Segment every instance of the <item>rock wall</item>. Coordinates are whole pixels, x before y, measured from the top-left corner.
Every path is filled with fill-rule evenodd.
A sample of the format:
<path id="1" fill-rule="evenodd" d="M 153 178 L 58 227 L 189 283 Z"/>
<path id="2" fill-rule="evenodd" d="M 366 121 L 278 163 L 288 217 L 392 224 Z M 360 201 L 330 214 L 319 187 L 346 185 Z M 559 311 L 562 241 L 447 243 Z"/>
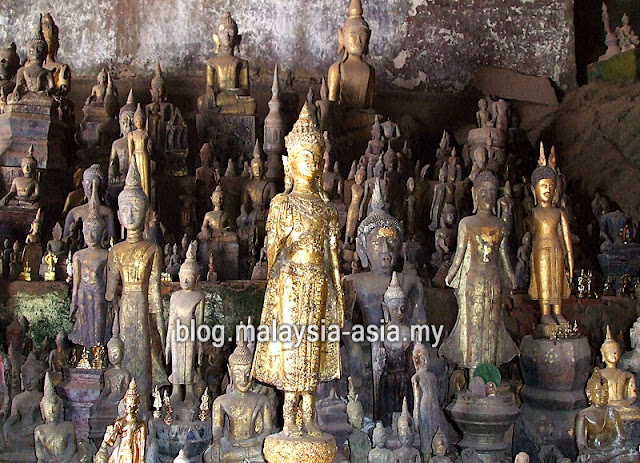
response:
<path id="1" fill-rule="evenodd" d="M 214 45 L 211 36 L 223 11 L 231 11 L 243 36 L 241 55 L 249 59 L 256 78 L 263 66 L 271 70 L 276 61 L 299 76 L 320 77 L 337 57 L 337 28 L 346 18 L 348 0 L 324 0 L 317 2 L 302 0 L 68 0 L 63 2 L 48 0 L 4 0 L 0 15 L 0 42 L 16 41 L 21 57 L 25 55 L 26 45 L 37 13 L 50 11 L 60 29 L 60 45 L 59 60 L 70 64 L 75 75 L 95 75 L 99 67 L 109 65 L 121 77 L 149 74 L 158 59 L 168 73 L 196 75 L 202 73 L 204 60 L 213 53 Z M 572 0 L 363 0 L 365 15 L 373 31 L 369 58 L 376 68 L 379 86 L 402 89 L 438 91 L 459 91 L 471 80 L 477 64 L 511 69 L 526 74 L 549 77 L 561 88 L 575 87 L 575 62 Z"/>

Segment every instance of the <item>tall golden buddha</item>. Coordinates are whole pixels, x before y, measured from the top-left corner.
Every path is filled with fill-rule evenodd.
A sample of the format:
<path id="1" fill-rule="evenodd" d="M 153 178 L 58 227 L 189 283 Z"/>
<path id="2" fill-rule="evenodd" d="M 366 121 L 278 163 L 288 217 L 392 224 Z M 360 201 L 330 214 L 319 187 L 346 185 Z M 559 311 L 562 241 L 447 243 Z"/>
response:
<path id="1" fill-rule="evenodd" d="M 368 24 L 364 18 L 361 0 L 351 0 L 348 17 L 342 28 L 338 28 L 338 51 L 344 56 L 329 68 L 328 75 L 329 100 L 339 102 L 347 108 L 367 109 L 372 107 L 375 83 L 375 69 L 363 60 L 363 56 L 368 54 L 369 43 L 371 32 Z"/>
<path id="2" fill-rule="evenodd" d="M 321 196 L 322 159 L 324 150 L 323 136 L 313 122 L 306 103 L 292 131 L 285 139 L 293 185 L 292 192 L 276 195 L 271 202 L 267 223 L 268 284 L 260 323 L 269 326 L 275 322 L 277 326 L 290 325 L 298 327 L 317 327 L 342 326 L 344 318 L 344 297 L 339 271 L 338 251 L 339 229 L 337 213 L 326 199 Z M 278 339 L 258 342 L 252 369 L 253 377 L 285 391 L 283 436 L 293 437 L 305 434 L 310 437 L 323 435 L 316 421 L 314 396 L 318 382 L 325 382 L 341 377 L 339 341 L 312 340 L 305 332 L 295 347 Z M 296 421 L 299 406 L 301 410 L 301 430 Z"/>
<path id="3" fill-rule="evenodd" d="M 211 112 L 218 112 L 224 114 L 255 115 L 256 109 L 256 102 L 250 95 L 249 66 L 248 61 L 235 56 L 235 51 L 239 47 L 242 37 L 238 32 L 238 25 L 229 12 L 225 12 L 216 26 L 216 31 L 213 36 L 216 47 L 217 56 L 211 58 L 206 61 L 206 93 L 198 98 L 197 104 L 200 113 Z"/>

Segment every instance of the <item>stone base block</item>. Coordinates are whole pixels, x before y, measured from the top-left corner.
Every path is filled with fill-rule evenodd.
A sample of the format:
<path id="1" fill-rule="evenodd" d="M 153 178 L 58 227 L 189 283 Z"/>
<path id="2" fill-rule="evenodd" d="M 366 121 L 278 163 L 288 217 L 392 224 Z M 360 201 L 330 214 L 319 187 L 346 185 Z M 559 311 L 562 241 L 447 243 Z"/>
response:
<path id="1" fill-rule="evenodd" d="M 256 116 L 251 116 L 220 114 L 198 114 L 196 117 L 196 124 L 199 140 L 201 144 L 208 142 L 211 144 L 214 152 L 219 154 L 223 170 L 226 169 L 227 158 L 231 157 L 235 160 L 242 159 L 248 160 L 252 159 L 252 155 L 255 143 L 255 126 Z"/>
<path id="2" fill-rule="evenodd" d="M 334 460 L 337 451 L 335 439 L 330 435 L 325 433 L 320 436 L 288 437 L 281 433 L 267 437 L 264 443 L 263 453 L 268 463 L 329 463 Z"/>
<path id="3" fill-rule="evenodd" d="M 596 62 L 587 66 L 588 76 L 588 82 L 602 81 L 607 83 L 619 85 L 631 84 L 640 80 L 640 49 L 636 48 L 614 56 L 605 60 Z"/>
<path id="4" fill-rule="evenodd" d="M 102 377 L 105 370 L 92 370 L 72 368 L 63 368 L 64 378 L 58 388 L 58 392 L 64 401 L 65 407 L 65 420 L 73 422 L 76 428 L 76 434 L 79 439 L 88 439 L 90 429 L 89 424 L 90 408 L 97 399 L 100 393 L 102 385 Z"/>

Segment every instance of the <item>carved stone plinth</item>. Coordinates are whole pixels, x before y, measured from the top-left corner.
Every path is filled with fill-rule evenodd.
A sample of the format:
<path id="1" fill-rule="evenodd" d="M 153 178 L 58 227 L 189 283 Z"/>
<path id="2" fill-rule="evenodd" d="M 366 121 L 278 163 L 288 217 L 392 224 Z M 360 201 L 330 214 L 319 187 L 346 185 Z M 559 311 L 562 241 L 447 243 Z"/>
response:
<path id="1" fill-rule="evenodd" d="M 526 451 L 531 457 L 532 463 L 536 463 L 538 453 L 543 445 L 553 444 L 567 457 L 574 459 L 578 456 L 573 432 L 577 413 L 587 406 L 584 390 L 591 369 L 591 353 L 587 338 L 568 339 L 564 340 L 535 339 L 531 336 L 524 336 L 520 346 L 520 362 L 524 385 L 520 392 L 523 403 L 521 407 L 522 414 L 516 422 L 514 433 L 514 452 Z"/>
<path id="2" fill-rule="evenodd" d="M 53 104 L 53 100 L 26 95 L 19 102 L 7 105 L 4 113 L 0 115 L 0 166 L 19 167 L 30 145 L 34 146 L 34 156 L 37 160 L 38 168 L 45 169 L 66 169 L 66 161 L 64 155 L 62 143 L 65 129 L 64 123 L 58 118 L 57 111 Z"/>
<path id="3" fill-rule="evenodd" d="M 515 401 L 515 397 L 513 393 L 506 391 L 500 391 L 496 395 L 478 398 L 473 396 L 468 390 L 462 390 L 456 394 L 454 401 L 447 408 L 453 419 L 463 433 L 463 438 L 459 443 L 460 447 L 474 449 L 485 463 L 491 463 L 505 458 L 510 461 L 510 445 L 505 440 L 505 434 L 513 424 L 520 413 Z"/>
<path id="4" fill-rule="evenodd" d="M 281 433 L 266 437 L 264 444 L 263 453 L 268 463 L 331 463 L 335 457 L 337 451 L 335 439 L 330 435 L 325 433 L 320 436 L 288 437 Z"/>
<path id="5" fill-rule="evenodd" d="M 468 134 L 467 145 L 469 156 L 472 157 L 474 150 L 478 147 L 483 147 L 487 149 L 489 156 L 493 150 L 493 157 L 499 165 L 503 165 L 506 161 L 507 149 L 508 144 L 507 133 L 499 129 L 486 127 L 488 128 L 478 128 L 470 130 Z"/>
<path id="6" fill-rule="evenodd" d="M 178 454 L 180 450 L 184 449 L 190 461 L 195 463 L 200 461 L 200 456 L 209 444 L 212 438 L 212 428 L 210 420 L 202 421 L 188 421 L 174 420 L 169 426 L 161 419 L 150 419 L 149 434 L 156 438 L 158 444 L 160 459 L 160 463 L 171 463 Z"/>
<path id="7" fill-rule="evenodd" d="M 221 165 L 226 166 L 227 159 L 231 157 L 235 160 L 242 158 L 248 160 L 252 159 L 252 155 L 255 144 L 255 116 L 251 116 L 220 114 L 198 114 L 196 117 L 196 124 L 198 136 L 201 143 L 209 142 L 215 153 L 219 153 Z"/>
<path id="8" fill-rule="evenodd" d="M 64 378 L 58 388 L 59 395 L 63 398 L 65 407 L 65 420 L 74 422 L 77 437 L 81 439 L 87 439 L 90 431 L 89 424 L 90 408 L 97 399 L 100 393 L 102 386 L 102 377 L 105 370 L 91 370 L 64 367 L 63 370 Z"/>

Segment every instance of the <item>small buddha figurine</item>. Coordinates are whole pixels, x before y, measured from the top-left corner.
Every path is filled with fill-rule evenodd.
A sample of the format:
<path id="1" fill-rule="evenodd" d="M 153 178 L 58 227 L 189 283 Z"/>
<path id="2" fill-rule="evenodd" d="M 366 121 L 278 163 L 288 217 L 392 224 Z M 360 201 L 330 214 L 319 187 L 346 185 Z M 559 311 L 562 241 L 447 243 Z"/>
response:
<path id="1" fill-rule="evenodd" d="M 345 235 L 347 244 L 354 245 L 358 224 L 363 218 L 361 205 L 364 195 L 364 188 L 363 184 L 366 179 L 366 173 L 365 169 L 361 167 L 355 174 L 355 181 L 351 188 L 351 201 L 347 212 L 346 229 Z"/>
<path id="2" fill-rule="evenodd" d="M 609 391 L 608 381 L 596 367 L 586 385 L 586 393 L 590 406 L 580 411 L 576 417 L 575 434 L 579 454 L 576 462 L 605 463 L 630 463 L 638 461 L 638 452 L 625 448 L 625 431 L 622 419 L 614 407 L 608 404 L 609 396 Z"/>
<path id="3" fill-rule="evenodd" d="M 318 124 L 320 129 L 323 133 L 326 131 L 332 134 L 334 121 L 334 111 L 333 107 L 334 103 L 329 98 L 329 90 L 325 78 L 322 76 L 320 90 L 320 99 L 315 102 Z"/>
<path id="4" fill-rule="evenodd" d="M 70 192 L 67 196 L 63 209 L 62 215 L 65 216 L 69 211 L 78 206 L 82 204 L 85 200 L 84 192 L 82 183 L 84 170 L 79 167 L 74 173 L 72 181 L 74 190 Z"/>
<path id="5" fill-rule="evenodd" d="M 608 382 L 608 404 L 614 407 L 618 412 L 623 420 L 640 419 L 640 409 L 635 404 L 637 400 L 637 393 L 635 375 L 617 367 L 621 357 L 621 349 L 620 344 L 612 337 L 611 330 L 607 325 L 606 338 L 601 347 L 601 356 L 607 367 L 599 371 Z"/>
<path id="6" fill-rule="evenodd" d="M 247 60 L 236 57 L 235 52 L 242 40 L 242 35 L 238 34 L 238 25 L 229 12 L 225 12 L 217 25 L 213 37 L 216 47 L 217 56 L 211 58 L 206 61 L 206 93 L 198 98 L 197 104 L 200 113 L 212 111 L 224 114 L 255 115 L 256 109 L 256 102 L 250 95 L 249 64 Z"/>
<path id="7" fill-rule="evenodd" d="M 167 92 L 166 87 L 159 62 L 156 61 L 155 74 L 151 81 L 150 90 L 151 98 L 152 102 L 145 107 L 146 116 L 149 123 L 147 130 L 148 130 L 157 146 L 153 145 L 157 153 L 164 153 L 165 148 L 168 152 L 178 149 L 186 149 L 188 144 L 187 137 L 186 124 L 179 109 L 174 104 L 167 102 Z M 156 107 L 158 118 L 152 116 Z M 152 126 L 157 128 L 155 135 Z M 155 119 L 155 123 L 151 122 Z"/>
<path id="8" fill-rule="evenodd" d="M 457 232 L 455 228 L 456 216 L 456 208 L 451 204 L 445 204 L 442 211 L 440 219 L 440 228 L 437 229 L 434 236 L 436 250 L 432 257 L 432 262 L 438 267 L 444 263 L 449 261 L 455 249 L 455 245 L 457 236 Z"/>
<path id="9" fill-rule="evenodd" d="M 348 108 L 367 109 L 372 107 L 375 83 L 375 68 L 362 60 L 363 56 L 368 54 L 368 50 L 371 31 L 363 15 L 361 0 L 351 0 L 348 17 L 342 28 L 338 28 L 338 52 L 343 55 L 340 60 L 330 66 L 328 73 L 329 100 L 338 102 Z"/>
<path id="10" fill-rule="evenodd" d="M 63 373 L 62 371 L 63 367 L 67 366 L 69 361 L 69 352 L 65 345 L 66 336 L 61 330 L 57 335 L 55 340 L 56 348 L 50 352 L 48 358 L 49 368 L 47 372 L 54 387 L 60 383 L 63 377 Z"/>
<path id="11" fill-rule="evenodd" d="M 94 459 L 94 463 L 144 463 L 148 433 L 147 424 L 137 415 L 140 405 L 140 396 L 137 390 L 135 377 L 130 383 L 123 400 L 126 415 L 117 419 L 113 425 L 109 425 L 106 430 L 103 441 Z M 108 447 L 114 447 L 110 458 L 108 455 Z"/>
<path id="12" fill-rule="evenodd" d="M 133 129 L 133 120 L 136 109 L 136 106 L 133 94 L 133 90 L 131 88 L 126 103 L 119 111 L 119 121 L 121 137 L 112 143 L 109 161 L 108 178 L 109 186 L 116 187 L 118 192 L 121 190 L 129 167 L 129 159 L 128 136 Z"/>
<path id="13" fill-rule="evenodd" d="M 37 162 L 33 155 L 34 148 L 31 144 L 27 156 L 21 160 L 21 165 L 23 176 L 19 177 L 15 177 L 12 181 L 9 191 L 0 201 L 0 206 L 15 206 L 28 209 L 39 209 L 40 189 L 39 182 L 35 179 Z"/>
<path id="14" fill-rule="evenodd" d="M 635 33 L 629 23 L 629 17 L 627 13 L 624 13 L 622 17 L 622 26 L 616 28 L 616 31 L 618 39 L 618 45 L 620 48 L 621 52 L 636 48 L 640 43 L 640 38 Z"/>
<path id="15" fill-rule="evenodd" d="M 201 162 L 201 166 L 197 168 L 195 173 L 196 187 L 199 197 L 205 199 L 209 199 L 219 181 L 219 178 L 216 178 L 216 167 L 219 167 L 217 159 L 216 159 L 212 148 L 209 143 L 204 143 L 201 148 L 199 154 Z"/>
<path id="16" fill-rule="evenodd" d="M 519 289 L 527 287 L 529 283 L 530 267 L 531 243 L 531 232 L 526 232 L 522 238 L 522 244 L 518 249 L 516 257 L 517 261 L 515 269 L 515 273 L 516 285 Z"/>
<path id="17" fill-rule="evenodd" d="M 421 453 L 413 445 L 413 440 L 414 436 L 413 431 L 413 426 L 408 409 L 406 397 L 403 402 L 402 412 L 397 422 L 398 437 L 401 445 L 401 447 L 393 451 L 394 458 L 396 463 L 422 463 Z"/>
<path id="18" fill-rule="evenodd" d="M 553 147 L 547 161 L 545 155 L 544 148 L 541 142 L 539 165 L 532 174 L 532 184 L 535 188 L 535 198 L 537 205 L 532 211 L 533 225 L 533 246 L 531 254 L 531 278 L 529 293 L 531 299 L 538 300 L 541 308 L 541 321 L 542 325 L 567 324 L 568 322 L 562 314 L 562 300 L 570 296 L 570 289 L 565 270 L 565 259 L 568 263 L 568 275 L 573 275 L 573 252 L 571 236 L 567 215 L 563 210 L 552 205 L 556 186 L 557 175 L 555 169 L 555 151 Z"/>
<path id="19" fill-rule="evenodd" d="M 378 190 L 384 204 L 384 209 L 388 211 L 389 207 L 388 200 L 389 197 L 388 184 L 385 177 L 385 169 L 382 158 L 380 158 L 373 169 L 373 177 L 367 179 L 364 184 L 364 196 L 361 205 L 361 214 L 365 216 L 372 212 L 372 208 L 373 196 L 375 191 Z"/>
<path id="20" fill-rule="evenodd" d="M 226 213 L 223 209 L 224 199 L 224 193 L 219 184 L 212 194 L 211 199 L 214 209 L 208 212 L 205 215 L 201 229 L 201 231 L 198 235 L 198 240 L 208 240 L 219 236 L 226 231 L 230 229 L 231 225 L 231 221 Z"/>
<path id="21" fill-rule="evenodd" d="M 415 181 L 413 177 L 409 177 L 406 182 L 406 194 L 404 198 L 404 215 L 408 239 L 412 238 L 415 234 L 416 208 L 417 198 L 415 194 Z"/>
<path id="22" fill-rule="evenodd" d="M 269 399 L 266 395 L 252 391 L 251 366 L 253 354 L 241 338 L 228 361 L 228 368 L 230 383 L 226 393 L 215 399 L 212 406 L 212 445 L 208 447 L 203 456 L 203 462 L 208 463 L 220 462 L 231 463 L 241 463 L 245 461 L 264 461 L 262 455 L 262 446 L 265 438 L 272 433 L 272 415 L 273 411 Z M 225 431 L 225 422 L 230 424 Z"/>
<path id="23" fill-rule="evenodd" d="M 505 131 L 509 129 L 509 125 L 511 108 L 509 104 L 504 99 L 499 99 L 498 101 L 493 103 L 493 111 L 495 123 L 495 128 Z M 486 145 L 491 147 L 491 144 Z"/>
<path id="24" fill-rule="evenodd" d="M 47 56 L 48 46 L 42 33 L 42 28 L 39 18 L 35 25 L 34 33 L 28 44 L 27 54 L 28 59 L 24 66 L 18 69 L 16 76 L 16 84 L 14 89 L 7 99 L 8 104 L 17 102 L 22 98 L 29 93 L 48 98 L 56 91 L 56 85 L 53 73 L 43 65 Z"/>
<path id="25" fill-rule="evenodd" d="M 265 168 L 263 159 L 261 157 L 261 148 L 258 140 L 256 140 L 250 171 L 250 179 L 245 186 L 243 192 L 243 205 L 250 210 L 250 214 L 255 217 L 255 222 L 261 231 L 259 238 L 262 241 L 271 199 L 276 195 L 276 185 L 265 178 Z"/>
<path id="26" fill-rule="evenodd" d="M 109 252 L 107 271 L 107 286 L 105 297 L 109 302 L 114 300 L 119 283 L 122 282 L 122 294 L 118 301 L 120 316 L 121 338 L 124 344 L 123 367 L 127 369 L 136 380 L 141 392 L 141 402 L 144 410 L 148 410 L 148 399 L 154 384 L 162 384 L 164 373 L 161 361 L 157 356 L 158 351 L 162 352 L 162 346 L 152 349 L 152 330 L 158 332 L 161 343 L 163 347 L 166 333 L 161 307 L 160 276 L 162 269 L 162 250 L 156 243 L 142 239 L 142 234 L 149 205 L 149 199 L 142 189 L 142 184 L 137 168 L 136 158 L 132 157 L 124 189 L 118 197 L 121 221 L 127 232 L 125 241 L 115 244 Z"/>
<path id="27" fill-rule="evenodd" d="M 60 95 L 66 95 L 71 89 L 71 71 L 68 65 L 57 61 L 57 55 L 59 47 L 59 30 L 49 12 L 41 16 L 41 25 L 44 38 L 48 46 L 47 49 L 46 59 L 44 63 L 44 67 L 52 72 L 54 77 L 57 93 Z"/>
<path id="28" fill-rule="evenodd" d="M 105 183 L 105 179 L 102 169 L 99 164 L 93 164 L 83 172 L 82 179 L 82 185 L 84 196 L 88 204 L 83 204 L 73 208 L 66 216 L 63 236 L 68 237 L 70 233 L 72 223 L 80 221 L 86 221 L 90 213 L 91 207 L 89 203 L 90 198 L 92 198 L 94 185 L 97 188 L 98 216 L 104 223 L 104 236 L 100 237 L 106 245 L 115 234 L 115 225 L 114 214 L 112 209 L 102 203 L 101 197 Z"/>
<path id="29" fill-rule="evenodd" d="M 195 290 L 200 274 L 200 269 L 196 261 L 197 241 L 193 241 L 189 246 L 184 263 L 180 266 L 179 275 L 181 290 L 173 293 L 170 300 L 167 339 L 165 350 L 165 357 L 168 363 L 171 358 L 171 374 L 168 381 L 172 384 L 171 403 L 176 404 L 180 402 L 180 386 L 185 385 L 185 392 L 184 403 L 194 404 L 197 398 L 194 394 L 194 385 L 197 381 L 196 368 L 201 364 L 203 352 L 203 344 L 195 339 L 190 339 L 178 341 L 176 327 L 178 323 L 184 326 L 191 326 L 191 321 L 195 319 L 195 326 L 198 327 L 204 323 L 204 304 L 205 292 Z"/>
<path id="30" fill-rule="evenodd" d="M 129 133 L 127 138 L 128 142 L 129 158 L 135 157 L 139 172 L 142 184 L 142 189 L 151 201 L 151 163 L 150 158 L 152 150 L 149 134 L 145 129 L 145 115 L 139 103 L 133 118 L 135 130 Z"/>
<path id="31" fill-rule="evenodd" d="M 371 444 L 367 433 L 362 431 L 364 416 L 364 411 L 361 403 L 358 399 L 358 395 L 355 392 L 351 378 L 349 378 L 349 390 L 347 408 L 348 423 L 352 426 L 352 431 L 349 435 L 348 440 L 348 445 L 350 453 L 349 458 L 349 463 L 367 463 L 367 459 L 368 455 L 371 450 Z"/>
<path id="32" fill-rule="evenodd" d="M 428 229 L 434 232 L 438 229 L 438 223 L 439 225 L 443 206 L 445 205 L 447 174 L 448 170 L 446 164 L 443 164 L 440 169 L 438 176 L 438 183 L 434 188 L 433 197 L 430 212 L 430 218 L 431 222 Z"/>
<path id="33" fill-rule="evenodd" d="M 10 438 L 12 443 L 26 445 L 32 448 L 34 444 L 33 437 L 33 433 L 37 425 L 42 424 L 42 418 L 38 406 L 44 394 L 41 391 L 42 383 L 46 370 L 46 364 L 36 358 L 35 354 L 31 352 L 21 368 L 21 375 L 24 391 L 14 397 L 11 406 L 11 415 L 3 422 L 3 430 L 5 442 Z"/>
<path id="34" fill-rule="evenodd" d="M 370 451 L 367 460 L 368 463 L 396 463 L 393 452 L 386 448 L 387 436 L 387 432 L 381 421 L 378 421 L 373 431 L 373 444 L 374 448 Z"/>
<path id="35" fill-rule="evenodd" d="M 497 216 L 503 219 L 507 228 L 507 234 L 510 238 L 514 229 L 514 219 L 515 203 L 512 197 L 512 190 L 510 182 L 507 180 L 504 186 L 504 195 L 498 199 L 497 206 Z"/>
<path id="36" fill-rule="evenodd" d="M 87 98 L 84 105 L 88 105 L 92 104 L 96 106 L 101 106 L 103 105 L 106 93 L 108 80 L 106 68 L 102 68 L 97 76 L 97 84 L 92 87 L 91 94 Z"/>
<path id="37" fill-rule="evenodd" d="M 325 131 L 323 134 L 325 141 L 325 152 L 323 156 L 324 164 L 322 179 L 322 184 L 324 193 L 330 201 L 342 201 L 343 199 L 344 181 L 337 168 L 337 162 L 334 164 L 330 151 L 331 143 L 329 136 L 329 132 Z"/>
<path id="38" fill-rule="evenodd" d="M 455 288 L 458 305 L 458 315 L 456 323 L 451 334 L 440 346 L 440 354 L 459 365 L 470 369 L 470 377 L 478 365 L 485 363 L 501 365 L 509 361 L 518 353 L 518 349 L 505 328 L 503 320 L 502 293 L 503 275 L 511 284 L 511 289 L 515 288 L 515 277 L 507 254 L 506 227 L 505 222 L 493 215 L 498 189 L 496 176 L 490 171 L 483 171 L 476 179 L 473 185 L 472 194 L 476 214 L 463 219 L 459 222 L 456 252 L 445 281 L 448 286 Z"/>
<path id="39" fill-rule="evenodd" d="M 76 440 L 76 431 L 73 422 L 64 420 L 64 410 L 63 401 L 56 393 L 48 371 L 45 377 L 44 394 L 39 404 L 41 413 L 44 423 L 37 426 L 34 431 L 35 451 L 37 463 L 47 463 L 51 462 L 62 463 L 79 463 L 83 460 L 80 449 Z"/>
<path id="40" fill-rule="evenodd" d="M 12 42 L 4 46 L 0 47 L 0 108 L 3 107 L 6 102 L 6 97 L 15 89 L 15 82 L 13 80 L 20 65 L 20 59 L 16 51 L 16 44 Z"/>
<path id="41" fill-rule="evenodd" d="M 366 163 L 368 169 L 372 169 L 377 162 L 384 149 L 386 144 L 382 135 L 382 128 L 378 113 L 374 117 L 374 123 L 372 126 L 371 131 L 372 139 L 368 143 L 367 148 L 363 157 Z"/>
<path id="42" fill-rule="evenodd" d="M 107 342 L 106 333 L 108 303 L 105 297 L 106 288 L 108 251 L 102 248 L 102 243 L 105 232 L 106 224 L 99 214 L 98 185 L 98 180 L 94 178 L 91 198 L 89 204 L 89 213 L 87 218 L 83 223 L 83 232 L 84 240 L 88 247 L 78 251 L 73 256 L 73 275 L 72 298 L 70 310 L 70 319 L 75 318 L 75 325 L 68 337 L 72 342 L 90 349 L 99 343 L 103 345 Z"/>
<path id="43" fill-rule="evenodd" d="M 112 336 L 107 345 L 107 350 L 109 362 L 112 366 L 104 372 L 104 386 L 100 394 L 94 403 L 91 408 L 91 418 L 111 416 L 117 418 L 118 405 L 124 396 L 131 380 L 131 376 L 128 371 L 121 366 L 123 357 L 124 345 L 120 337 L 120 328 L 118 312 L 115 311 L 112 330 Z"/>
<path id="44" fill-rule="evenodd" d="M 238 175 L 236 169 L 233 159 L 229 158 L 227 164 L 227 168 L 226 168 L 224 176 L 227 177 L 235 177 Z"/>
<path id="45" fill-rule="evenodd" d="M 490 111 L 488 111 L 488 103 L 485 98 L 481 98 L 478 102 L 478 110 L 476 113 L 476 119 L 478 128 L 488 128 L 493 127 L 492 115 Z"/>
<path id="46" fill-rule="evenodd" d="M 424 462 L 433 463 L 452 463 L 453 459 L 449 456 L 447 456 L 448 446 L 448 441 L 445 435 L 439 427 L 432 440 L 431 444 L 432 454 L 431 458 L 428 458 L 427 454 L 423 453 Z"/>

